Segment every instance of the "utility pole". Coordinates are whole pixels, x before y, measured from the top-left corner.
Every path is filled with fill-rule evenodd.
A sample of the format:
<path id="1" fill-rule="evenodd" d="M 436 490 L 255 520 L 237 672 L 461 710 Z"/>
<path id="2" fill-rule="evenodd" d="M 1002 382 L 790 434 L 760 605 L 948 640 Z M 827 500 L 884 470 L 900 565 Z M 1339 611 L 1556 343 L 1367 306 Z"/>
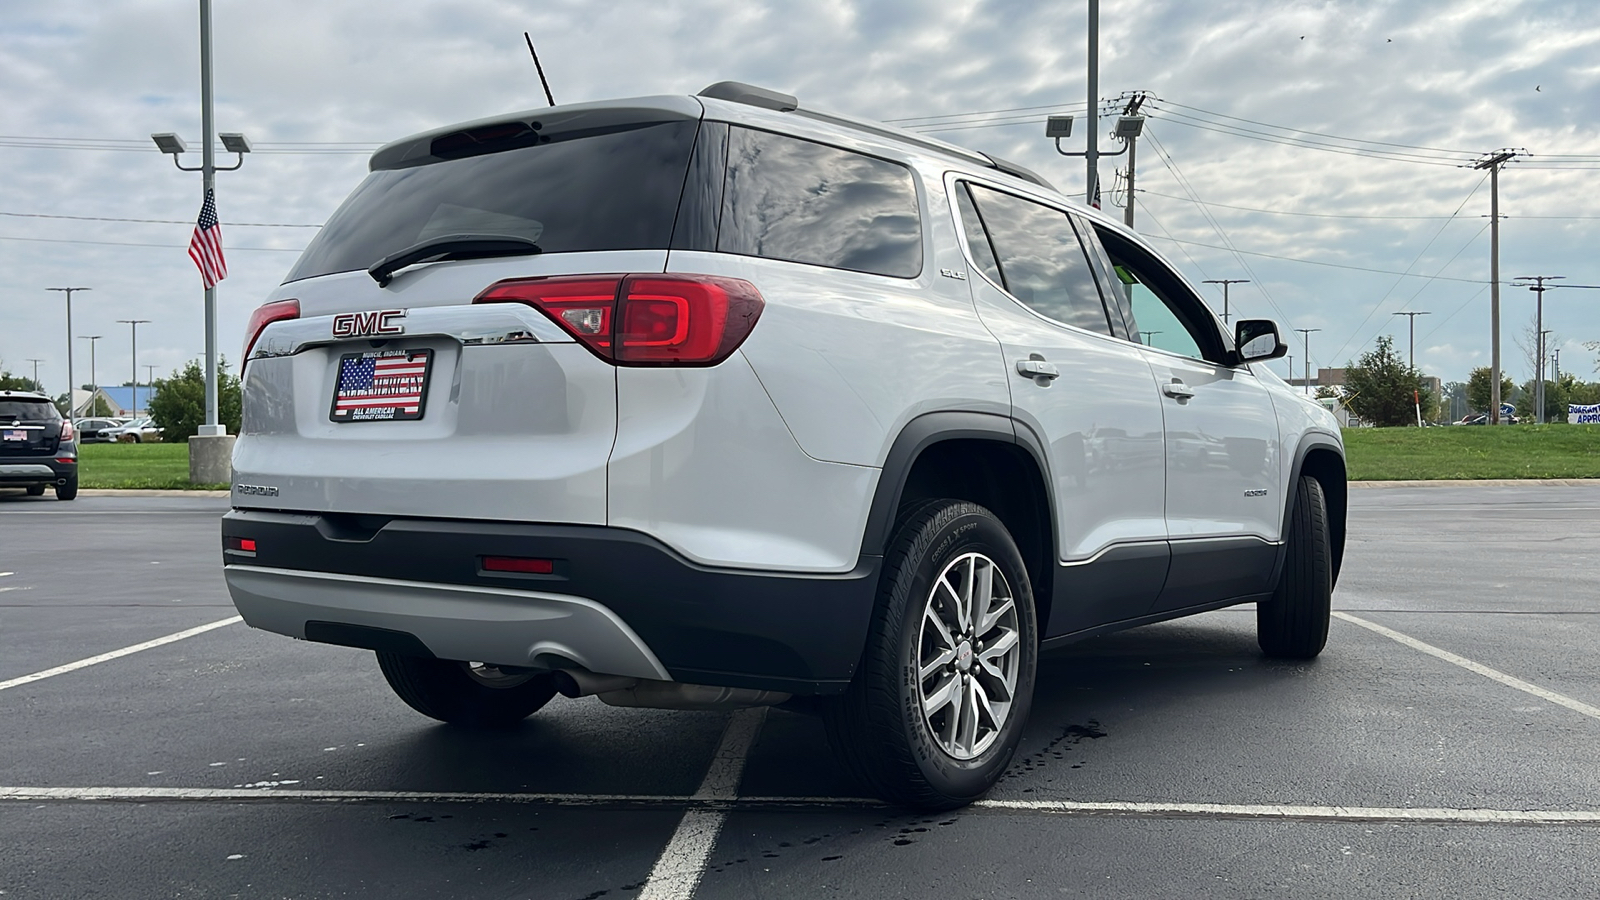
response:
<path id="1" fill-rule="evenodd" d="M 1558 347 L 1553 349 L 1553 356 L 1554 368 L 1552 380 L 1559 384 L 1560 380 L 1560 375 L 1559 360 L 1560 348 Z"/>
<path id="2" fill-rule="evenodd" d="M 67 398 L 68 408 L 65 416 L 70 419 L 73 411 L 72 397 L 75 389 L 73 367 L 73 342 L 71 314 L 71 300 L 73 292 L 93 290 L 86 287 L 52 287 L 45 290 L 64 292 L 66 299 L 66 318 L 68 345 L 67 375 L 68 385 Z"/>
<path id="3" fill-rule="evenodd" d="M 1098 38 L 1099 0 L 1088 0 L 1088 24 L 1087 39 L 1088 75 L 1087 93 L 1088 107 L 1087 114 L 1086 189 L 1086 204 L 1099 209 L 1098 166 L 1098 67 Z"/>
<path id="4" fill-rule="evenodd" d="M 1202 283 L 1217 283 L 1223 285 L 1224 301 L 1224 308 L 1222 313 L 1222 317 L 1225 325 L 1228 323 L 1230 314 L 1229 309 L 1229 285 L 1236 283 L 1251 283 L 1246 279 L 1207 279 Z M 1131 185 L 1130 187 L 1130 198 L 1131 196 Z"/>
<path id="5" fill-rule="evenodd" d="M 1292 355 L 1286 354 L 1285 358 L 1286 362 L 1286 367 L 1288 378 L 1292 380 L 1293 367 L 1292 363 L 1293 359 Z"/>
<path id="6" fill-rule="evenodd" d="M 1520 276 L 1514 279 L 1536 294 L 1536 353 L 1534 377 L 1534 401 L 1536 410 L 1535 421 L 1541 424 L 1545 421 L 1544 410 L 1544 364 L 1545 354 L 1544 345 L 1546 332 L 1542 327 L 1542 296 L 1545 291 L 1555 289 L 1554 285 L 1547 287 L 1546 281 L 1564 280 L 1565 276 L 1537 275 L 1535 276 Z"/>
<path id="7" fill-rule="evenodd" d="M 1150 95 L 1144 91 L 1133 92 L 1128 100 L 1114 130 L 1114 135 L 1124 140 L 1128 157 L 1126 180 L 1126 194 L 1124 218 L 1125 225 L 1132 230 L 1134 224 L 1136 189 L 1136 149 L 1137 139 L 1142 132 L 1144 117 L 1138 112 L 1142 104 Z"/>
<path id="8" fill-rule="evenodd" d="M 1309 344 L 1309 334 L 1323 330 L 1319 328 L 1307 329 L 1299 328 L 1293 330 L 1303 334 L 1304 338 L 1304 385 L 1306 394 L 1310 396 L 1310 384 L 1309 371 L 1310 365 Z"/>
<path id="9" fill-rule="evenodd" d="M 1501 381 L 1500 324 L 1499 231 L 1498 175 L 1501 168 L 1518 154 L 1516 150 L 1502 149 L 1486 155 L 1473 165 L 1477 169 L 1489 169 L 1491 185 L 1491 317 L 1492 323 L 1491 346 L 1491 373 L 1489 425 L 1499 424 L 1501 399 L 1500 395 Z"/>
<path id="10" fill-rule="evenodd" d="M 1400 311 L 1392 314 L 1396 316 L 1407 316 L 1409 321 L 1409 336 L 1410 334 L 1408 363 L 1409 367 L 1415 370 L 1414 350 L 1414 325 L 1416 316 L 1431 314 L 1429 311 Z"/>
<path id="11" fill-rule="evenodd" d="M 91 392 L 88 415 L 94 415 L 96 398 L 98 388 L 97 373 L 95 359 L 96 343 L 103 335 L 91 335 L 89 336 L 79 336 L 80 339 L 86 339 L 91 341 Z"/>
<path id="12" fill-rule="evenodd" d="M 132 400 L 133 412 L 137 417 L 138 411 L 138 397 L 137 390 L 138 386 L 137 373 L 137 325 L 147 323 L 151 320 L 116 320 L 122 324 L 130 324 L 131 328 L 132 382 Z"/>
<path id="13" fill-rule="evenodd" d="M 30 358 L 26 361 L 33 362 L 33 381 L 36 389 L 43 392 L 41 383 L 38 376 L 38 364 L 47 360 Z"/>
<path id="14" fill-rule="evenodd" d="M 1155 331 L 1138 331 L 1147 346 L 1153 346 L 1153 336 L 1164 332 L 1157 330 Z"/>

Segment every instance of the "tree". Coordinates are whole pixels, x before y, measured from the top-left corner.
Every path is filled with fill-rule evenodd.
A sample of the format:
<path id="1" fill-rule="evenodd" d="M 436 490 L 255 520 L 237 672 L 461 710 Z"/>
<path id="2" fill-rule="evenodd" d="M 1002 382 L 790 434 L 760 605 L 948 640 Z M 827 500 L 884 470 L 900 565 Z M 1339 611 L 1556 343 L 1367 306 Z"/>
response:
<path id="1" fill-rule="evenodd" d="M 1565 379 L 1559 382 L 1547 380 L 1545 384 L 1545 422 L 1565 422 L 1569 397 Z M 1518 399 L 1516 406 L 1516 414 L 1521 418 L 1528 421 L 1536 421 L 1535 412 L 1535 380 L 1531 379 L 1520 386 L 1522 394 Z"/>
<path id="2" fill-rule="evenodd" d="M 1473 412 L 1485 413 L 1489 411 L 1491 403 L 1491 371 L 1489 367 L 1479 367 L 1470 372 L 1467 389 L 1468 399 Z M 1502 372 L 1501 398 L 1503 402 L 1510 402 L 1514 391 L 1513 380 Z"/>
<path id="3" fill-rule="evenodd" d="M 1406 364 L 1394 350 L 1392 337 L 1378 337 L 1377 347 L 1346 366 L 1344 405 L 1359 417 L 1379 427 L 1415 424 L 1417 413 L 1415 404 L 1419 401 L 1424 409 L 1432 407 L 1431 392 L 1425 389 L 1420 372 Z"/>
<path id="4" fill-rule="evenodd" d="M 181 372 L 154 382 L 154 393 L 149 402 L 149 411 L 158 426 L 164 429 L 163 440 L 170 442 L 186 441 L 196 434 L 205 420 L 205 392 L 204 373 L 198 361 L 191 360 Z M 241 389 L 239 379 L 228 372 L 227 362 L 223 359 L 218 366 L 218 396 L 219 418 L 231 434 L 238 434 L 241 414 Z"/>
<path id="5" fill-rule="evenodd" d="M 40 386 L 33 379 L 18 375 L 13 375 L 8 371 L 0 368 L 0 390 L 27 391 L 40 391 Z"/>
<path id="6" fill-rule="evenodd" d="M 1450 421 L 1457 421 L 1470 411 L 1470 402 L 1468 398 L 1468 385 L 1464 382 L 1448 382 L 1443 385 L 1442 412 L 1443 417 Z"/>

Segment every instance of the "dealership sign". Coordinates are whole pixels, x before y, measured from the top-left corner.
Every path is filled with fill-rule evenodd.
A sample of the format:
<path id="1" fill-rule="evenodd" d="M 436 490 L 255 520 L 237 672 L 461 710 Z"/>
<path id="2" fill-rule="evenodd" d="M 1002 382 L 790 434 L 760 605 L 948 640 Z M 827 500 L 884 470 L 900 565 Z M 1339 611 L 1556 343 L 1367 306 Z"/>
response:
<path id="1" fill-rule="evenodd" d="M 1569 404 L 1568 423 L 1581 423 L 1600 424 L 1600 404 Z"/>

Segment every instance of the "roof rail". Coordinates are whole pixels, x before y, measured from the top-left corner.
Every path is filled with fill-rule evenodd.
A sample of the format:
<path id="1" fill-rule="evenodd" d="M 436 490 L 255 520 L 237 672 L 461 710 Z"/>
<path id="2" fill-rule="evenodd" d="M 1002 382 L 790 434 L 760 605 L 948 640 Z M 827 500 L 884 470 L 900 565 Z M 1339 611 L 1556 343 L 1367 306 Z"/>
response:
<path id="1" fill-rule="evenodd" d="M 734 81 L 725 81 L 712 84 L 701 90 L 697 96 L 730 101 L 782 112 L 791 112 L 813 119 L 849 127 L 1006 173 L 1051 190 L 1056 189 L 1048 181 L 1025 167 L 960 146 L 881 123 L 845 115 L 801 108 L 797 98 L 793 95 Z"/>

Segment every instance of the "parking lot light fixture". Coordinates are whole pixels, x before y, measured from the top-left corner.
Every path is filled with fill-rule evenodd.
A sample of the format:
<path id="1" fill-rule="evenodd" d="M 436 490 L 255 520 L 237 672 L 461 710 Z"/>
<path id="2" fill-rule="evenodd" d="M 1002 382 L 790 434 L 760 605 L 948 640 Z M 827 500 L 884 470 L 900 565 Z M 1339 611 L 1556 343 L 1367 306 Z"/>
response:
<path id="1" fill-rule="evenodd" d="M 133 413 L 137 416 L 139 409 L 137 389 L 139 385 L 137 377 L 137 325 L 147 323 L 151 320 L 139 320 L 117 320 L 122 324 L 130 324 L 131 336 L 132 378 L 131 383 L 133 391 L 131 403 Z"/>

